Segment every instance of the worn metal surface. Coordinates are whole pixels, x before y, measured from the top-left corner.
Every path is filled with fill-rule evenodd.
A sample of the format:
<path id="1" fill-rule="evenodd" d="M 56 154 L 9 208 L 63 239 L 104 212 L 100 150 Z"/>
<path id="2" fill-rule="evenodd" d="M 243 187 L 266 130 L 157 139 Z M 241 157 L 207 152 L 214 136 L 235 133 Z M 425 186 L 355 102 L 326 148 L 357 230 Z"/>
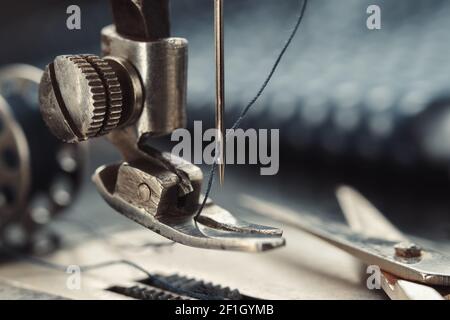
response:
<path id="1" fill-rule="evenodd" d="M 141 78 L 144 91 L 143 111 L 135 126 L 138 137 L 145 134 L 152 136 L 159 136 L 171 133 L 174 130 L 185 126 L 186 118 L 185 108 L 186 104 L 187 81 L 188 45 L 187 40 L 180 38 L 167 38 L 151 42 L 144 42 L 134 41 L 123 37 L 117 33 L 114 26 L 107 26 L 102 31 L 102 55 L 118 57 L 126 60 L 135 67 Z"/>

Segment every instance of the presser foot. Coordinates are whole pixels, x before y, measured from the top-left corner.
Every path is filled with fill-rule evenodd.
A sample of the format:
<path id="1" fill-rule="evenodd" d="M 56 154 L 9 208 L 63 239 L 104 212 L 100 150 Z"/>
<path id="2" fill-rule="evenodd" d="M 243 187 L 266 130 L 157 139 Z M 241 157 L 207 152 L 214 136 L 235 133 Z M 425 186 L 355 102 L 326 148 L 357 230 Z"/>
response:
<path id="1" fill-rule="evenodd" d="M 100 167 L 93 176 L 93 180 L 102 196 L 110 206 L 125 216 L 168 239 L 186 245 L 200 248 L 255 252 L 260 252 L 283 246 L 285 242 L 280 229 L 248 223 L 237 218 L 229 212 L 208 200 L 200 216 L 196 218 L 196 214 L 202 200 L 200 195 L 201 183 L 203 178 L 199 168 L 187 162 L 179 162 L 177 168 L 187 175 L 192 185 L 192 191 L 187 194 L 183 193 L 179 187 L 180 180 L 177 174 L 159 166 L 143 161 L 138 161 L 131 163 L 124 163 Z"/>

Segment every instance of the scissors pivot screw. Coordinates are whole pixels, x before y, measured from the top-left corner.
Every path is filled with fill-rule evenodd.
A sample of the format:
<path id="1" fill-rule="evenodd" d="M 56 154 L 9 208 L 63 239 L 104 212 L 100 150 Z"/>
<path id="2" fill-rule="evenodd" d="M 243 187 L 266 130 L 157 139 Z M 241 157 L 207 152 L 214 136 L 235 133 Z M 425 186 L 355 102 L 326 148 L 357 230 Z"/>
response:
<path id="1" fill-rule="evenodd" d="M 422 248 L 419 246 L 413 243 L 409 242 L 401 242 L 394 246 L 396 256 L 404 258 L 416 258 L 421 256 L 422 252 Z"/>

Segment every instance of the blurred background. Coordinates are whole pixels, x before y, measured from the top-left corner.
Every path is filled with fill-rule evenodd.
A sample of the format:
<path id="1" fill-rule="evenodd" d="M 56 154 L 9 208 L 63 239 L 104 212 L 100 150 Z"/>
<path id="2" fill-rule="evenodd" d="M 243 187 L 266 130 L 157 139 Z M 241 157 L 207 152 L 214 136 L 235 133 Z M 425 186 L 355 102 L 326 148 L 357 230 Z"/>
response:
<path id="1" fill-rule="evenodd" d="M 249 194 L 301 210 L 308 210 L 326 218 L 342 219 L 334 197 L 335 187 L 341 183 L 352 184 L 364 194 L 403 231 L 447 246 L 450 241 L 450 187 L 449 172 L 450 150 L 450 43 L 448 39 L 450 4 L 447 0 L 315 0 L 310 2 L 301 28 L 272 81 L 243 124 L 244 128 L 280 128 L 280 173 L 274 177 L 259 176 L 259 166 L 227 166 L 224 187 L 214 186 L 212 197 L 227 209 L 238 212 L 241 194 Z M 100 53 L 100 29 L 112 21 L 108 0 L 76 0 L 17 0 L 0 4 L 0 68 L 15 63 L 25 63 L 42 68 L 57 55 L 80 53 Z M 261 85 L 294 24 L 300 0 L 225 0 L 226 32 L 226 116 L 228 127 Z M 172 35 L 188 38 L 190 45 L 188 106 L 189 126 L 195 120 L 202 120 L 211 127 L 214 121 L 214 93 L 213 2 L 209 0 L 172 0 Z M 95 192 L 89 177 L 98 166 L 119 159 L 117 153 L 103 140 L 91 142 L 84 172 L 85 179 L 79 192 L 65 192 L 74 197 L 69 214 L 82 221 L 96 221 L 104 228 L 132 228 L 137 227 L 112 211 Z M 73 3 L 79 5 L 82 13 L 82 29 L 71 31 L 66 28 L 66 8 Z M 382 29 L 373 31 L 366 28 L 367 6 L 378 4 L 382 11 Z M 160 139 L 154 143 L 170 151 L 169 139 Z M 19 121 L 25 127 L 40 120 L 37 112 L 35 118 Z M 27 136 L 33 145 L 43 145 L 48 141 Z M 51 189 L 52 181 L 40 189 L 40 194 Z M 20 102 L 11 108 L 21 108 Z"/>

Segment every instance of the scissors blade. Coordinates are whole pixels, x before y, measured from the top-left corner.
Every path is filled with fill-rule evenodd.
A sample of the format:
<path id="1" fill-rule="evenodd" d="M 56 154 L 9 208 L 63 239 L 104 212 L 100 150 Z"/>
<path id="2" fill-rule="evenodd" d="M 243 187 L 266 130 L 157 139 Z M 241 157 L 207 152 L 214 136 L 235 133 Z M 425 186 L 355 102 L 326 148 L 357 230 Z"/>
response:
<path id="1" fill-rule="evenodd" d="M 388 272 L 403 279 L 433 285 L 450 286 L 450 257 L 430 249 L 426 249 L 420 259 L 413 261 L 400 259 L 396 257 L 394 247 L 399 241 L 392 241 L 381 238 L 372 238 L 353 231 L 341 224 L 319 219 L 311 214 L 300 213 L 281 205 L 277 205 L 271 202 L 249 196 L 243 196 L 241 204 L 247 209 L 267 217 L 291 226 L 313 235 L 329 243 L 354 256 L 369 265 L 378 265 L 380 269 Z"/>
<path id="2" fill-rule="evenodd" d="M 386 272 L 382 271 L 381 274 L 381 285 L 386 294 L 393 300 L 445 300 L 443 296 L 435 289 L 429 286 L 401 279 Z"/>
<path id="3" fill-rule="evenodd" d="M 354 189 L 348 186 L 340 186 L 336 192 L 337 199 L 344 215 L 351 229 L 356 232 L 363 234 L 368 237 L 381 238 L 388 240 L 400 242 L 407 240 L 405 236 L 389 221 L 385 218 L 383 214 L 376 209 L 367 199 Z"/>
<path id="4" fill-rule="evenodd" d="M 362 195 L 354 189 L 348 186 L 341 186 L 336 190 L 336 195 L 341 208 L 350 227 L 354 231 L 363 234 L 368 237 L 378 237 L 400 242 L 407 241 L 407 238 L 376 208 Z M 435 289 L 426 285 L 416 283 L 406 280 L 401 279 L 389 273 L 382 271 L 381 276 L 381 285 L 383 289 L 390 298 L 394 300 L 443 300 L 442 295 Z"/>

